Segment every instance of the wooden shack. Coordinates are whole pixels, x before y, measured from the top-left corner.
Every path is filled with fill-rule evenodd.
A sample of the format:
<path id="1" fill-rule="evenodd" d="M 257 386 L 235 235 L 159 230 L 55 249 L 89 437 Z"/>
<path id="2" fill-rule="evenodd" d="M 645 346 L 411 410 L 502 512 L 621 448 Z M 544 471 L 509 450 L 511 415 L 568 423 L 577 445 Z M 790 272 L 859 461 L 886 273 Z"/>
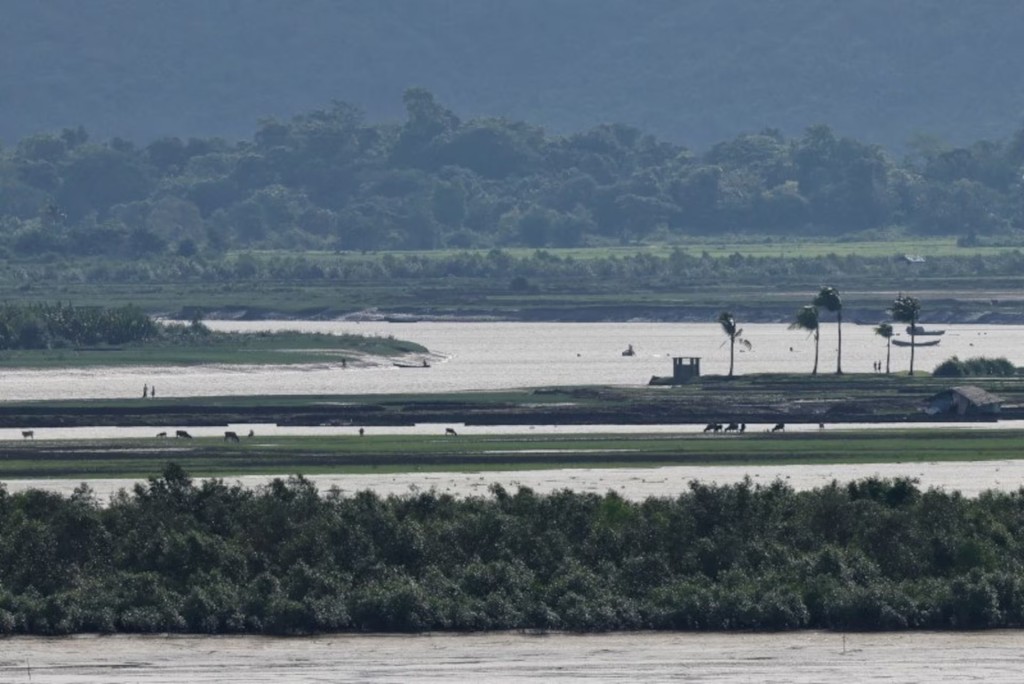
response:
<path id="1" fill-rule="evenodd" d="M 999 413 L 1003 399 L 975 386 L 958 386 L 941 391 L 928 399 L 925 410 L 929 415 L 952 414 L 957 416 L 994 415 Z"/>

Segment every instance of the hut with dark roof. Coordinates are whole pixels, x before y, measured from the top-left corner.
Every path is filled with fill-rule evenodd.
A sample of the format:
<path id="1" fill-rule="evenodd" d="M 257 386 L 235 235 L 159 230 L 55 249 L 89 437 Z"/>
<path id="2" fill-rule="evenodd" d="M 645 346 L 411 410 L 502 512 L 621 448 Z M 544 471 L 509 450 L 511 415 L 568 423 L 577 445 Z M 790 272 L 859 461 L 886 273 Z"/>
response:
<path id="1" fill-rule="evenodd" d="M 999 413 L 1002 403 L 1002 399 L 976 386 L 958 386 L 941 391 L 928 399 L 925 410 L 929 415 L 952 414 L 958 416 L 995 415 Z"/>

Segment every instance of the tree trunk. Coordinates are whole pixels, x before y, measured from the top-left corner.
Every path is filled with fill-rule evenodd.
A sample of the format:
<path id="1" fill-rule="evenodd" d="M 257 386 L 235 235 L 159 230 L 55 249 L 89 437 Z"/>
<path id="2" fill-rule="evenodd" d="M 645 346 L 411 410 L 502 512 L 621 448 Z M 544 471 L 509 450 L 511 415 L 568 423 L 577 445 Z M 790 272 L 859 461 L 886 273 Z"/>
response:
<path id="1" fill-rule="evenodd" d="M 817 375 L 818 371 L 819 353 L 819 339 L 820 331 L 817 329 L 815 329 L 815 349 L 814 364 L 812 372 L 812 375 Z"/>
<path id="2" fill-rule="evenodd" d="M 915 334 L 916 330 L 916 319 L 912 319 L 911 324 L 911 349 L 910 364 L 909 375 L 914 376 L 914 362 L 916 346 Z"/>
<path id="3" fill-rule="evenodd" d="M 730 360 L 729 377 L 733 377 L 734 361 L 735 336 L 730 336 Z"/>
<path id="4" fill-rule="evenodd" d="M 843 374 L 841 365 L 842 351 L 842 313 L 841 309 L 837 311 L 837 330 L 838 334 L 837 363 L 837 369 L 836 374 L 840 375 Z"/>
<path id="5" fill-rule="evenodd" d="M 890 374 L 890 368 L 891 346 L 891 339 L 887 337 L 887 347 L 886 370 L 886 375 Z"/>

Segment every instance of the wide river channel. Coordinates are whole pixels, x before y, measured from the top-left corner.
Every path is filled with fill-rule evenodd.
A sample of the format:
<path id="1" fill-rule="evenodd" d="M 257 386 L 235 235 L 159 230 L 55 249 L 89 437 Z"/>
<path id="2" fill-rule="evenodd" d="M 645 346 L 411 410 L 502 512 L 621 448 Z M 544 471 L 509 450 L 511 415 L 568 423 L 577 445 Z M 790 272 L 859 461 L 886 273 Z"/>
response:
<path id="1" fill-rule="evenodd" d="M 261 366 L 129 367 L 3 371 L 1 400 L 109 398 L 141 396 L 144 383 L 155 387 L 159 397 L 227 395 L 418 393 L 587 384 L 635 386 L 646 384 L 653 375 L 671 375 L 671 356 L 702 357 L 702 374 L 723 374 L 728 371 L 729 345 L 717 324 L 633 323 L 388 322 L 314 321 L 209 321 L 211 329 L 241 331 L 284 330 L 388 336 L 420 343 L 429 349 L 428 367 L 401 368 L 389 363 L 347 368 L 331 363 L 296 366 Z M 940 340 L 937 346 L 916 348 L 915 368 L 927 372 L 954 354 L 964 359 L 973 356 L 1005 357 L 1017 365 L 1024 364 L 1024 326 L 950 325 L 943 336 L 917 339 Z M 742 327 L 753 348 L 736 350 L 735 373 L 810 372 L 813 361 L 813 339 L 782 324 L 749 324 Z M 872 372 L 873 363 L 886 360 L 885 340 L 876 335 L 872 326 L 846 324 L 843 329 L 843 369 L 847 372 Z M 825 323 L 822 329 L 820 371 L 829 372 L 836 364 L 836 326 Z M 910 349 L 892 347 L 892 370 L 907 369 Z M 628 345 L 633 345 L 635 356 L 621 356 Z M 409 366 L 422 362 L 422 357 L 409 358 Z M 898 339 L 908 338 L 900 329 Z"/>
<path id="2" fill-rule="evenodd" d="M 71 684 L 90 682 L 435 682 L 601 681 L 616 682 L 920 682 L 953 681 L 1020 682 L 1024 661 L 1024 631 L 967 633 L 849 634 L 806 632 L 774 634 L 614 634 L 593 636 L 498 634 L 391 636 L 367 635 L 302 638 L 134 636 L 0 639 L 0 682 Z M 143 383 L 156 387 L 159 397 L 268 394 L 364 394 L 474 390 L 585 384 L 637 386 L 671 372 L 670 356 L 701 356 L 703 374 L 727 373 L 729 349 L 717 324 L 424 322 L 411 323 L 270 321 L 250 322 L 209 321 L 215 330 L 294 330 L 392 336 L 429 347 L 428 367 L 400 368 L 387 363 L 343 368 L 333 363 L 294 367 L 239 366 L 153 367 L 4 371 L 1 401 L 139 397 Z M 971 495 L 990 487 L 1014 489 L 1024 483 L 1024 469 L 1015 460 L 977 464 L 886 464 L 859 466 L 856 471 L 827 466 L 764 468 L 570 470 L 500 474 L 396 475 L 370 480 L 360 475 L 318 484 L 350 490 L 371 487 L 390 494 L 427 487 L 483 495 L 490 481 L 528 485 L 540 490 L 566 487 L 596 491 L 618 490 L 626 496 L 671 495 L 695 478 L 725 482 L 751 475 L 758 483 L 782 477 L 797 488 L 873 474 L 918 476 L 924 486 L 956 487 Z M 950 356 L 1004 356 L 1017 365 L 1024 364 L 1024 326 L 949 325 L 937 346 L 916 349 L 916 367 L 925 372 Z M 780 324 L 743 325 L 753 348 L 736 354 L 736 373 L 808 372 L 813 361 L 813 340 Z M 845 325 L 843 332 L 843 365 L 846 372 L 872 372 L 874 362 L 885 360 L 885 345 L 870 326 Z M 821 338 L 821 371 L 828 372 L 835 365 L 835 326 L 825 323 Z M 909 349 L 892 348 L 893 370 L 906 369 Z M 64 489 L 58 482 L 7 482 L 11 491 L 33 485 Z M 95 481 L 101 494 L 129 484 L 123 481 Z M 621 356 L 628 344 L 636 349 L 635 357 Z M 51 438 L 91 436 L 67 432 Z"/>

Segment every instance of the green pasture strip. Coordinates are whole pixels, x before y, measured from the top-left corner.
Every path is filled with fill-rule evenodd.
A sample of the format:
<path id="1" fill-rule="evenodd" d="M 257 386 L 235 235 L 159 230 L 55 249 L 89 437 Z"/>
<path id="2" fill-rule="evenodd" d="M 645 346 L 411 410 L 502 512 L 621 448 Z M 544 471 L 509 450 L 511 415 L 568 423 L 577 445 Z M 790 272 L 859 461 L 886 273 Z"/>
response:
<path id="1" fill-rule="evenodd" d="M 312 474 L 378 472 L 465 472 L 560 468 L 652 467 L 662 465 L 732 465 L 752 467 L 778 465 L 997 460 L 1022 458 L 1020 430 L 947 430 L 927 431 L 835 431 L 831 433 L 712 435 L 543 435 L 431 437 L 413 436 L 276 437 L 245 439 L 239 444 L 227 444 L 217 438 L 198 438 L 186 443 L 176 440 L 79 440 L 67 444 L 43 441 L 0 445 L 0 478 L 95 478 L 146 477 L 158 472 L 164 463 L 174 461 L 197 475 L 226 477 L 247 474 Z"/>
<path id="2" fill-rule="evenodd" d="M 416 343 L 375 336 L 313 334 L 294 332 L 275 333 L 217 333 L 190 343 L 177 343 L 166 341 L 82 350 L 69 349 L 11 350 L 0 352 L 0 367 L 26 367 L 30 368 L 157 365 L 234 364 L 277 365 L 323 363 L 340 364 L 342 360 L 351 360 L 358 354 L 394 356 L 410 353 L 426 353 L 428 349 Z"/>
<path id="3" fill-rule="evenodd" d="M 1011 250 L 1017 247 L 995 246 L 959 247 L 954 237 L 922 237 L 868 240 L 851 239 L 778 237 L 752 234 L 711 238 L 702 236 L 686 237 L 667 243 L 620 246 L 611 245 L 605 246 L 562 248 L 501 248 L 503 253 L 516 258 L 525 258 L 542 253 L 562 258 L 589 259 L 618 257 L 623 258 L 643 254 L 664 257 L 669 255 L 676 249 L 698 255 L 705 253 L 718 258 L 738 253 L 745 256 L 786 257 L 810 257 L 826 255 L 880 257 L 908 254 L 924 256 L 968 256 L 992 254 Z M 390 254 L 396 257 L 411 256 L 427 259 L 449 258 L 462 254 L 485 257 L 490 253 L 490 249 L 440 249 L 364 253 L 320 251 L 295 252 L 268 250 L 239 251 L 233 254 L 266 259 L 298 256 L 322 263 L 341 261 L 358 261 Z"/>

